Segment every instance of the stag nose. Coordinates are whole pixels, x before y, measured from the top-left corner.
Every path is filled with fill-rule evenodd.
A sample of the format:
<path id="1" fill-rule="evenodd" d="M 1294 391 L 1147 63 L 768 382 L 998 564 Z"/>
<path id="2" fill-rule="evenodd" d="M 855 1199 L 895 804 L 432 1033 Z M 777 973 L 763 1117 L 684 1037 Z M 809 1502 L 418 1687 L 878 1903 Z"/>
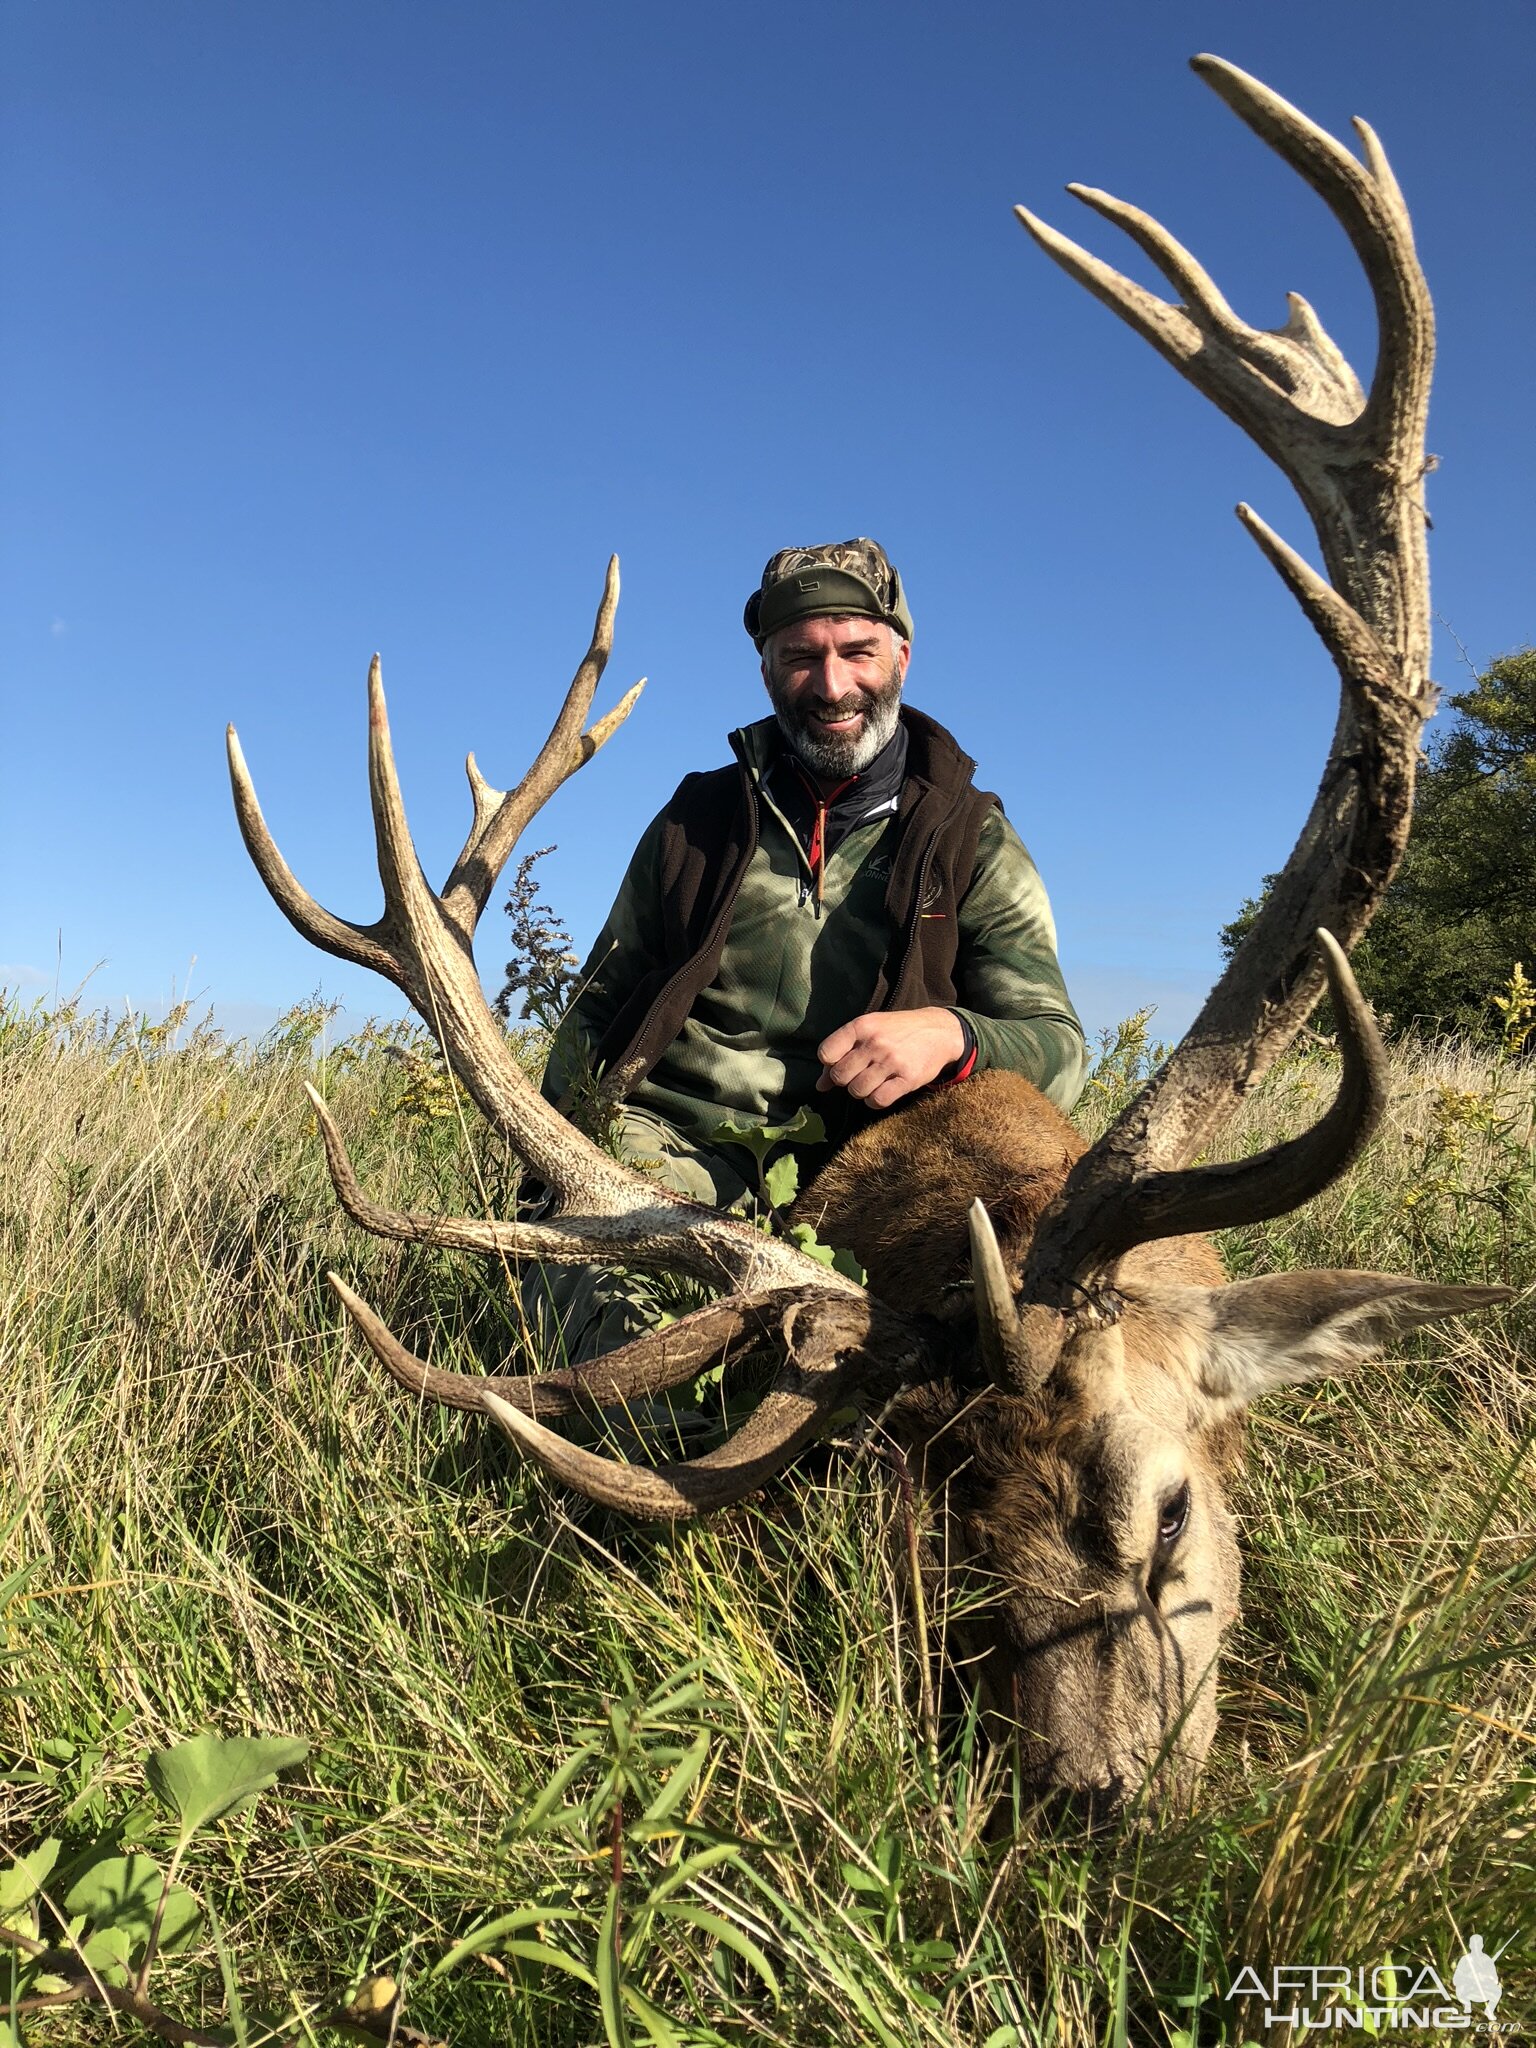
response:
<path id="1" fill-rule="evenodd" d="M 1123 1776 L 1106 1768 L 1094 1781 L 1060 1789 L 1047 1803 L 1046 1814 L 1052 1825 L 1065 1830 L 1094 1832 L 1112 1825 L 1123 1810 L 1126 1793 L 1126 1782 Z"/>

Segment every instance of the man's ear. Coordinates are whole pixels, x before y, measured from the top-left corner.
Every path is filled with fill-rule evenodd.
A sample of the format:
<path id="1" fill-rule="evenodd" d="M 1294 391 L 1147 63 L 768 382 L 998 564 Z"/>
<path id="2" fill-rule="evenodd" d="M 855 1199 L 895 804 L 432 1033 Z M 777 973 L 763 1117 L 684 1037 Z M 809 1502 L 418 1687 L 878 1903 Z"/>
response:
<path id="1" fill-rule="evenodd" d="M 1337 1270 L 1310 1270 L 1264 1276 L 1209 1291 L 1200 1372 L 1203 1389 L 1215 1400 L 1244 1406 L 1269 1389 L 1348 1369 L 1379 1352 L 1388 1342 L 1425 1324 L 1509 1300 L 1515 1290 L 1500 1286 L 1443 1286 L 1391 1274 Z"/>

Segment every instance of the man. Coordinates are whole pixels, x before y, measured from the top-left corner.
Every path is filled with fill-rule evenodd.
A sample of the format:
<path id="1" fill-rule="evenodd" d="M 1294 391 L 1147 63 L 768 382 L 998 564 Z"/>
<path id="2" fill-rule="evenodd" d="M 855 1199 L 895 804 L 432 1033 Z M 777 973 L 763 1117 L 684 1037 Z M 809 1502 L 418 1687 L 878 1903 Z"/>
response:
<path id="1" fill-rule="evenodd" d="M 731 734 L 735 766 L 687 777 L 641 839 L 552 1053 L 544 1092 L 566 1102 L 596 1075 L 624 1086 L 620 1144 L 625 1156 L 695 1199 L 726 1207 L 757 1186 L 750 1152 L 721 1141 L 722 1124 L 774 1127 L 813 1107 L 825 1124 L 826 1144 L 802 1151 L 803 1179 L 858 1126 L 919 1090 L 998 1065 L 1023 1073 L 1063 1108 L 1075 1101 L 1084 1071 L 1084 1037 L 1061 980 L 1049 903 L 1034 864 L 993 797 L 972 787 L 974 764 L 940 725 L 901 703 L 913 631 L 899 575 L 871 539 L 777 552 L 744 611 L 775 715 Z M 550 1276 L 570 1357 L 591 1355 L 632 1333 L 644 1318 L 585 1274 L 577 1284 Z"/>

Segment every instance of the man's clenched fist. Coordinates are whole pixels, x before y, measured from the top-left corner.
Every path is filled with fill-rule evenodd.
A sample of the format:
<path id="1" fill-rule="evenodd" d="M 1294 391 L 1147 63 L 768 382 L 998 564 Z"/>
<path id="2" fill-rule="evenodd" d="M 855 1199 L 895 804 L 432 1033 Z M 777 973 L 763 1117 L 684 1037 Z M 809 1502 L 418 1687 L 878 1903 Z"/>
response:
<path id="1" fill-rule="evenodd" d="M 965 1053 L 965 1032 L 957 1016 L 946 1008 L 931 1008 L 873 1013 L 858 1017 L 831 1034 L 817 1049 L 824 1069 L 817 1086 L 822 1091 L 844 1086 L 853 1097 L 883 1109 L 930 1082 Z"/>

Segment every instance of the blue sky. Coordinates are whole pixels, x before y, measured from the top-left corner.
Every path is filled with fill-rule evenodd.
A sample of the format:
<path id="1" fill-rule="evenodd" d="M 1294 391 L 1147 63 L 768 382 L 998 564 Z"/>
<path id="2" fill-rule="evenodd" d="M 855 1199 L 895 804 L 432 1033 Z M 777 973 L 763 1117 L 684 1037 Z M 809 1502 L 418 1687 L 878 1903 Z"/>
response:
<path id="1" fill-rule="evenodd" d="M 908 696 L 955 729 L 1031 845 L 1053 893 L 1069 982 L 1093 1026 L 1156 998 L 1164 1031 L 1185 1024 L 1219 967 L 1216 928 L 1286 854 L 1311 797 L 1333 722 L 1333 670 L 1230 512 L 1243 497 L 1300 545 L 1311 537 L 1281 476 L 1146 347 L 1035 252 L 1010 217 L 1019 199 L 1141 276 L 1136 255 L 1060 190 L 1076 178 L 1146 205 L 1197 251 L 1246 318 L 1277 325 L 1288 287 L 1303 291 L 1364 374 L 1373 338 L 1362 277 L 1326 211 L 1184 67 L 1203 48 L 1250 68 L 1337 133 L 1359 112 L 1378 127 L 1409 199 L 1441 323 L 1432 487 L 1435 607 L 1478 662 L 1536 635 L 1536 409 L 1532 400 L 1535 11 L 1527 0 L 1295 0 L 1295 4 L 668 6 L 309 0 L 11 0 L 0 10 L 3 520 L 0 584 L 0 979 L 152 1005 L 188 985 L 234 1023 L 258 1024 L 319 984 L 357 1015 L 397 1008 L 393 990 L 306 948 L 265 897 L 235 833 L 221 753 L 224 722 L 237 723 L 273 830 L 304 882 L 339 912 L 376 913 L 364 770 L 364 675 L 379 648 L 418 848 L 438 880 L 463 837 L 467 748 L 502 783 L 527 765 L 585 642 L 609 551 L 621 554 L 625 592 L 605 702 L 642 673 L 651 681 L 631 724 L 535 825 L 548 894 L 583 944 L 594 934 L 636 836 L 682 772 L 724 759 L 724 731 L 766 709 L 739 609 L 777 546 L 872 532 L 902 568 L 917 623 Z M 488 912 L 478 953 L 492 989 L 505 954 L 504 919 Z M 1436 675 L 1459 687 L 1457 645 L 1441 632 Z"/>

